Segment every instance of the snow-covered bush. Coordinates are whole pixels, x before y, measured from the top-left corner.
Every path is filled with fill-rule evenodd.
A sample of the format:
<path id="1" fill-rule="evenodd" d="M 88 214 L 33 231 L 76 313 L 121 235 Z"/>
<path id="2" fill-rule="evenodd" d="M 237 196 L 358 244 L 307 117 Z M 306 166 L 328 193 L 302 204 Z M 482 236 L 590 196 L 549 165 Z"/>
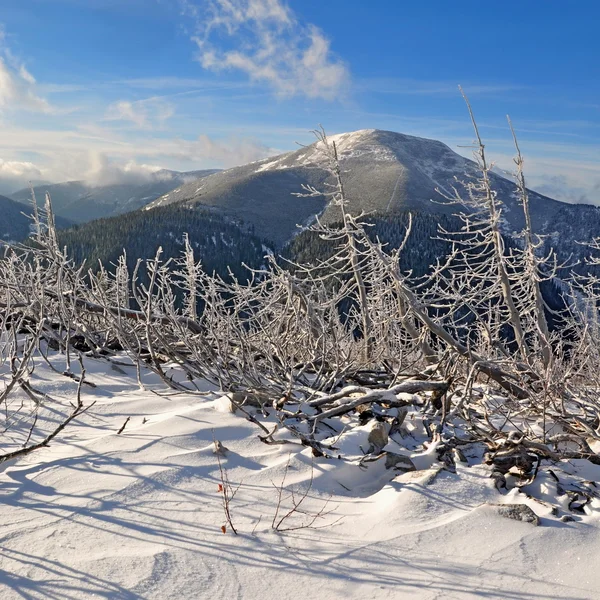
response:
<path id="1" fill-rule="evenodd" d="M 363 216 L 350 214 L 336 148 L 323 131 L 317 132 L 320 150 L 327 156 L 331 180 L 325 195 L 341 210 L 342 224 L 337 228 L 315 221 L 314 232 L 336 245 L 336 251 L 319 264 L 286 266 L 269 256 L 267 268 L 253 272 L 250 281 L 226 280 L 204 272 L 188 240 L 180 259 L 162 260 L 162 250 L 144 264 L 145 279 L 139 278 L 141 260 L 130 273 L 124 256 L 112 267 L 85 272 L 58 245 L 49 196 L 46 205 L 46 219 L 35 213 L 35 235 L 28 246 L 8 247 L 0 264 L 0 322 L 3 331 L 2 360 L 8 365 L 0 398 L 6 408 L 5 427 L 8 431 L 26 408 L 8 402 L 14 389 L 25 390 L 35 403 L 29 417 L 33 431 L 37 406 L 44 401 L 33 387 L 34 355 L 44 357 L 51 348 L 65 354 L 65 374 L 83 386 L 86 374 L 74 375 L 70 363 L 88 354 L 98 357 L 125 352 L 140 369 L 150 368 L 173 390 L 195 392 L 199 381 L 209 381 L 230 394 L 232 405 L 260 426 L 264 443 L 299 443 L 312 448 L 314 456 L 337 456 L 340 448 L 330 434 L 343 430 L 334 423 L 353 414 L 355 425 L 371 418 L 384 425 L 386 435 L 400 428 L 410 406 L 427 415 L 426 430 L 440 461 L 452 467 L 460 445 L 476 441 L 487 445 L 487 459 L 502 477 L 516 467 L 525 482 L 541 459 L 582 458 L 600 461 L 593 448 L 600 439 L 600 356 L 597 281 L 579 279 L 571 283 L 562 314 L 551 316 L 560 327 L 551 328 L 540 284 L 556 277 L 558 267 L 552 254 L 540 257 L 541 240 L 532 232 L 522 158 L 517 145 L 516 175 L 525 222 L 519 243 L 507 249 L 502 231 L 502 202 L 491 187 L 490 166 L 474 119 L 476 138 L 475 153 L 481 174 L 446 199 L 463 206 L 461 230 L 439 232 L 451 245 L 451 252 L 419 280 L 399 268 L 402 247 L 392 251 L 370 237 Z M 370 440 L 364 454 L 380 458 L 383 446 Z M 84 410 L 80 402 L 63 420 L 61 427 Z M 261 413 L 275 419 L 275 429 L 268 428 L 256 415 Z M 306 187 L 299 195 L 323 195 L 324 191 Z M 393 464 L 402 463 L 402 458 L 388 457 Z M 184 378 L 174 376 L 175 369 L 186 374 Z M 20 444 L 31 449 L 29 437 Z M 406 394 L 421 394 L 408 400 Z"/>

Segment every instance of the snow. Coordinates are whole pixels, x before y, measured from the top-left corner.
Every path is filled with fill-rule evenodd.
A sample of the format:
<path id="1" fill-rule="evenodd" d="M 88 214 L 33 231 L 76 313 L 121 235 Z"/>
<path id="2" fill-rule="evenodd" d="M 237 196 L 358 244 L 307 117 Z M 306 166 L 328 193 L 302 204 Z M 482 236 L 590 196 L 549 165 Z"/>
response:
<path id="1" fill-rule="evenodd" d="M 331 135 L 327 137 L 329 144 L 335 143 L 339 155 L 342 159 L 355 158 L 367 155 L 374 161 L 395 161 L 396 157 L 393 151 L 385 145 L 369 142 L 369 138 L 378 130 L 366 129 L 352 132 Z M 274 158 L 263 160 L 254 172 L 258 173 L 272 170 L 299 167 L 324 167 L 327 159 L 323 153 L 323 145 L 321 141 L 305 147 L 301 150 L 280 155 Z"/>
<path id="2" fill-rule="evenodd" d="M 264 162 L 258 169 L 256 169 L 255 173 L 258 173 L 264 171 L 269 170 L 275 167 L 281 162 L 282 158 L 278 156 L 277 160 Z M 285 154 L 284 157 L 286 156 Z"/>
<path id="3" fill-rule="evenodd" d="M 366 129 L 352 132 L 332 135 L 327 137 L 329 144 L 335 143 L 340 159 L 358 158 L 365 155 L 369 155 L 369 159 L 378 162 L 396 161 L 396 157 L 393 151 L 388 146 L 377 143 L 369 143 L 369 137 L 378 130 Z M 297 157 L 301 164 L 306 166 L 313 165 L 322 165 L 327 160 L 323 153 L 323 145 L 321 141 L 306 148 L 304 153 Z"/>
<path id="4" fill-rule="evenodd" d="M 124 357 L 119 365 L 89 358 L 86 362 L 88 377 L 97 387 L 84 386 L 84 404 L 97 403 L 74 422 L 50 446 L 0 466 L 0 492 L 3 504 L 0 567 L 0 596 L 3 600 L 105 598 L 132 599 L 294 599 L 302 597 L 380 599 L 548 598 L 597 599 L 600 580 L 597 563 L 600 534 L 598 506 L 567 524 L 552 515 L 548 503 L 557 503 L 556 486 L 546 465 L 525 496 L 516 489 L 500 494 L 474 449 L 464 448 L 470 465 L 459 463 L 455 474 L 439 468 L 433 446 L 409 452 L 419 470 L 397 474 L 386 470 L 381 459 L 361 468 L 357 460 L 313 459 L 309 449 L 293 445 L 264 445 L 257 437 L 258 429 L 233 407 L 227 396 L 205 384 L 203 394 L 176 394 L 165 389 L 153 374 L 143 374 L 144 390 L 138 386 L 134 370 Z M 317 512 L 327 502 L 332 513 L 319 521 L 322 529 L 301 529 L 283 534 L 270 528 L 277 502 L 277 487 L 285 478 L 287 487 L 302 491 L 313 481 L 306 508 Z M 75 383 L 38 363 L 35 384 L 55 399 L 40 410 L 40 423 L 68 410 L 76 391 Z M 231 504 L 233 520 L 241 535 L 220 532 L 224 518 L 218 486 L 221 481 L 213 438 L 228 448 L 221 460 L 233 485 L 242 484 Z M 567 486 L 582 480 L 600 481 L 600 468 L 582 460 L 551 466 Z M 492 504 L 527 503 L 541 519 L 540 527 L 500 517 Z M 337 446 L 359 458 L 369 432 L 367 426 L 342 433 Z M 417 417 L 412 414 L 403 433 L 407 443 L 419 436 Z M 64 358 L 53 356 L 57 369 L 64 369 Z M 400 444 L 390 441 L 388 450 L 401 452 Z M 129 416 L 130 420 L 121 436 L 116 433 Z M 3 434 L 2 453 L 11 449 Z"/>

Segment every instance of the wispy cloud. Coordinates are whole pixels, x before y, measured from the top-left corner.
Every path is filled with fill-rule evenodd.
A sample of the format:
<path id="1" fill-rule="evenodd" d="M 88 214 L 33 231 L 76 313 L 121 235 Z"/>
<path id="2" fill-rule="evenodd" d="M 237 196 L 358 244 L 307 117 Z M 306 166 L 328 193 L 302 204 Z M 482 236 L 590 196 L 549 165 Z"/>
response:
<path id="1" fill-rule="evenodd" d="M 156 177 L 155 173 L 162 168 L 170 168 L 176 170 L 194 170 L 202 168 L 226 168 L 251 162 L 281 152 L 260 142 L 252 134 L 238 135 L 232 134 L 227 137 L 201 135 L 193 139 L 186 139 L 166 131 L 160 136 L 148 131 L 135 128 L 126 132 L 91 123 L 81 126 L 75 130 L 51 129 L 40 130 L 6 126 L 0 139 L 0 156 L 10 155 L 14 156 L 31 154 L 31 148 L 35 148 L 35 155 L 31 157 L 31 163 L 16 159 L 4 162 L 0 161 L 0 193 L 7 193 L 26 186 L 29 179 L 42 179 L 55 182 L 82 179 L 94 185 L 103 182 L 110 183 L 143 182 Z"/>
<path id="2" fill-rule="evenodd" d="M 134 101 L 122 100 L 116 102 L 110 105 L 107 110 L 104 119 L 109 120 L 130 122 L 139 128 L 144 129 L 153 129 L 158 127 L 162 127 L 167 120 L 174 115 L 175 110 L 173 105 L 160 98 L 153 97 L 147 99 Z"/>
<path id="3" fill-rule="evenodd" d="M 371 93 L 376 93 L 396 95 L 441 96 L 458 97 L 458 82 L 417 80 L 408 78 L 368 77 L 354 81 L 354 89 L 359 92 L 364 91 Z M 525 86 L 510 84 L 492 83 L 488 84 L 463 82 L 463 88 L 468 92 L 469 96 L 490 95 L 496 95 L 524 90 Z"/>
<path id="4" fill-rule="evenodd" d="M 600 205 L 600 161 L 594 160 L 596 156 L 600 156 L 600 147 L 596 145 L 581 145 L 577 144 L 540 142 L 521 136 L 520 144 L 524 157 L 525 174 L 528 187 L 552 198 L 571 203 L 586 203 Z M 486 145 L 489 158 L 499 167 L 510 173 L 514 172 L 514 148 L 510 139 L 506 137 L 501 139 L 497 138 L 487 138 Z M 466 155 L 465 148 L 460 148 L 462 154 Z"/>
<path id="5" fill-rule="evenodd" d="M 209 161 L 226 168 L 244 164 L 258 160 L 277 153 L 277 150 L 268 147 L 253 139 L 234 137 L 223 139 L 212 138 L 207 135 L 201 135 L 195 140 L 178 140 L 171 150 L 167 150 L 167 145 L 163 146 L 163 151 L 174 158 L 184 159 L 191 162 L 201 163 Z"/>
<path id="6" fill-rule="evenodd" d="M 578 181 L 574 180 L 566 175 L 559 175 L 548 173 L 543 173 L 535 178 L 533 182 L 537 181 L 536 190 L 543 194 L 556 199 L 571 203 L 577 203 L 596 204 L 600 203 L 600 173 L 597 175 L 598 179 L 594 182 L 588 181 L 586 187 L 582 186 Z"/>
<path id="7" fill-rule="evenodd" d="M 47 100 L 38 95 L 36 80 L 23 64 L 11 52 L 6 43 L 6 37 L 0 24 L 0 113 L 17 109 L 50 114 L 53 110 Z"/>
<path id="8" fill-rule="evenodd" d="M 116 80 L 111 82 L 107 82 L 103 85 L 125 85 L 131 88 L 154 90 L 194 89 L 205 90 L 225 90 L 244 88 L 246 84 L 230 81 L 222 81 L 215 82 L 204 79 L 183 77 L 168 76 L 158 77 L 134 78 L 123 80 Z"/>
<path id="9" fill-rule="evenodd" d="M 41 94 L 67 94 L 92 91 L 107 92 L 125 89 L 132 90 L 165 91 L 170 94 L 174 94 L 192 90 L 205 92 L 226 91 L 241 89 L 247 89 L 248 83 L 222 80 L 214 81 L 206 79 L 187 77 L 163 76 L 152 77 L 123 79 L 87 82 L 83 83 L 74 82 L 64 83 L 41 83 L 37 85 Z"/>
<path id="10" fill-rule="evenodd" d="M 216 71 L 235 70 L 245 73 L 252 81 L 266 83 L 280 96 L 288 97 L 297 95 L 332 100 L 341 96 L 349 80 L 349 71 L 345 64 L 331 53 L 329 39 L 314 25 L 301 23 L 290 9 L 279 0 L 204 0 L 202 14 L 197 5 L 190 0 L 182 0 L 187 12 L 195 21 L 196 34 L 193 38 L 198 47 L 198 60 L 205 69 Z M 232 47 L 225 49 L 219 46 L 228 44 Z"/>
<path id="11" fill-rule="evenodd" d="M 100 152 L 92 152 L 87 156 L 88 166 L 83 173 L 83 179 L 92 186 L 101 185 L 128 184 L 137 184 L 146 182 L 160 178 L 160 167 L 154 165 L 140 164 L 134 160 L 130 160 L 124 163 L 112 159 L 105 154 Z"/>

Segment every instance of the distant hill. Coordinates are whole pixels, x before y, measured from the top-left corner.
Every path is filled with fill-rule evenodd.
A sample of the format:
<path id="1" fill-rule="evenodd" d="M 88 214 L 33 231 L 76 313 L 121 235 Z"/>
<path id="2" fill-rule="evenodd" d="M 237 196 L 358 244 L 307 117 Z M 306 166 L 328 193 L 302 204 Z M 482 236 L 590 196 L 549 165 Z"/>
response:
<path id="1" fill-rule="evenodd" d="M 34 188 L 39 205 L 43 205 L 45 193 L 50 192 L 55 213 L 76 223 L 81 223 L 100 218 L 112 216 L 136 210 L 190 181 L 199 179 L 218 171 L 212 169 L 182 173 L 174 171 L 162 170 L 151 174 L 150 179 L 143 182 L 92 186 L 83 181 L 76 181 L 47 185 L 39 185 Z M 12 199 L 24 203 L 29 203 L 31 198 L 31 189 L 23 189 L 11 195 Z"/>
<path id="2" fill-rule="evenodd" d="M 451 247 L 449 243 L 440 239 L 438 227 L 441 225 L 445 230 L 456 230 L 462 225 L 458 217 L 404 210 L 393 213 L 375 213 L 364 220 L 370 225 L 365 229 L 371 239 L 384 241 L 388 250 L 398 248 L 404 241 L 408 225 L 411 224 L 411 233 L 400 256 L 400 268 L 404 271 L 411 271 L 416 278 L 430 272 L 430 266 L 450 251 Z M 333 255 L 338 245 L 337 241 L 325 240 L 317 233 L 311 230 L 305 230 L 293 238 L 282 250 L 281 254 L 295 263 L 304 264 L 317 264 Z"/>
<path id="3" fill-rule="evenodd" d="M 476 174 L 476 163 L 459 155 L 441 142 L 382 130 L 362 130 L 331 136 L 330 140 L 336 142 L 342 168 L 345 173 L 345 183 L 351 211 L 357 214 L 361 211 L 391 213 L 407 209 L 430 213 L 453 214 L 457 207 L 440 204 L 443 199 L 436 189 L 450 193 L 452 186 L 460 185 L 455 179 Z M 325 190 L 328 177 L 323 156 L 316 143 L 299 150 L 217 173 L 182 186 L 149 204 L 148 208 L 184 201 L 189 204 L 214 207 L 226 214 L 253 224 L 258 235 L 271 240 L 281 247 L 298 231 L 297 226 L 312 221 L 316 214 L 322 214 L 325 221 L 339 220 L 339 209 L 329 206 L 325 197 L 301 198 L 292 195 L 301 191 L 302 183 Z M 517 200 L 515 183 L 496 173 L 491 173 L 492 183 L 506 205 L 504 215 L 507 231 L 520 230 L 523 224 L 522 212 Z M 564 204 L 530 191 L 530 202 L 534 226 L 540 231 Z"/>
<path id="4" fill-rule="evenodd" d="M 22 181 L 18 183 L 19 187 L 18 188 L 12 187 L 14 188 L 1 192 L 7 197 L 11 197 L 12 199 L 13 194 L 20 193 L 21 191 L 21 186 L 27 183 L 27 188 L 28 190 L 32 184 L 34 187 L 43 186 L 47 186 L 55 184 L 53 181 L 40 179 L 34 179 L 27 182 Z"/>
<path id="5" fill-rule="evenodd" d="M 31 213 L 31 206 L 27 206 L 4 196 L 0 196 L 0 240 L 7 242 L 17 242 L 22 241 L 30 235 L 32 222 L 27 215 Z M 63 228 L 73 224 L 69 221 L 57 216 L 56 223 L 57 227 Z"/>

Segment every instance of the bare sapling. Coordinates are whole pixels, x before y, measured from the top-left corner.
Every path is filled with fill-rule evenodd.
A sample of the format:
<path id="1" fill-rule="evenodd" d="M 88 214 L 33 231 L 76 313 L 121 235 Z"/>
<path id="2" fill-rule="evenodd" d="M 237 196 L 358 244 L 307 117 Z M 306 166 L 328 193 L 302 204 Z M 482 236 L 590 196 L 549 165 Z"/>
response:
<path id="1" fill-rule="evenodd" d="M 314 480 L 314 465 L 311 461 L 310 479 L 304 490 L 299 492 L 290 487 L 286 487 L 286 481 L 290 465 L 291 455 L 289 455 L 285 468 L 281 483 L 279 484 L 272 483 L 277 491 L 276 509 L 271 524 L 272 529 L 282 533 L 304 529 L 318 529 L 330 527 L 341 521 L 342 517 L 333 520 L 327 519 L 337 507 L 328 510 L 331 498 L 324 501 L 318 508 L 312 509 L 307 506 L 311 498 L 310 493 L 312 489 Z M 324 524 L 322 520 L 328 520 Z"/>
<path id="2" fill-rule="evenodd" d="M 223 466 L 221 458 L 227 451 L 219 440 L 213 437 L 214 451 L 218 463 L 220 483 L 218 485 L 218 492 L 221 497 L 222 504 L 225 520 L 225 524 L 221 526 L 221 530 L 224 535 L 227 531 L 227 526 L 236 536 L 239 533 L 233 523 L 232 510 L 231 503 L 235 497 L 241 486 L 241 481 L 237 486 L 233 486 L 230 481 L 227 469 Z"/>

